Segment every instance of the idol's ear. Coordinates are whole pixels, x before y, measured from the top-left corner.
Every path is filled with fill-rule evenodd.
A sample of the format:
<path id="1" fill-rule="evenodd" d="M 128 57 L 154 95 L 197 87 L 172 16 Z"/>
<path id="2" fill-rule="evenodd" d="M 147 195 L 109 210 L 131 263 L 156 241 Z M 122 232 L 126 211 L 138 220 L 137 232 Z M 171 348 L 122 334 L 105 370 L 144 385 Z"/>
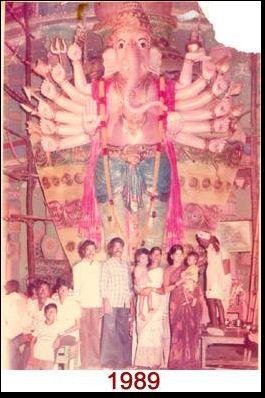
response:
<path id="1" fill-rule="evenodd" d="M 103 57 L 104 73 L 104 77 L 108 77 L 112 75 L 118 71 L 118 67 L 117 63 L 116 54 L 115 50 L 112 48 L 107 48 L 103 53 Z"/>
<path id="2" fill-rule="evenodd" d="M 149 57 L 149 65 L 148 70 L 153 73 L 157 75 L 161 74 L 160 73 L 162 62 L 162 54 L 159 49 L 155 47 L 151 47 Z"/>

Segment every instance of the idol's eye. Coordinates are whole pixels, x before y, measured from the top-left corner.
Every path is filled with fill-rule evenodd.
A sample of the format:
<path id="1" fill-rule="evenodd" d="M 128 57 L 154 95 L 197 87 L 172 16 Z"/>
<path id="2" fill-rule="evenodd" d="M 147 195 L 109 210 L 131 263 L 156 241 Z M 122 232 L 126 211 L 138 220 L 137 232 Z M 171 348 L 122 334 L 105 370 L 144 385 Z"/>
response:
<path id="1" fill-rule="evenodd" d="M 144 39 L 140 39 L 138 42 L 138 46 L 142 48 L 146 48 L 147 46 L 147 41 Z"/>
<path id="2" fill-rule="evenodd" d="M 121 49 L 125 48 L 124 47 L 124 42 L 122 41 L 121 40 L 118 44 L 118 48 Z"/>

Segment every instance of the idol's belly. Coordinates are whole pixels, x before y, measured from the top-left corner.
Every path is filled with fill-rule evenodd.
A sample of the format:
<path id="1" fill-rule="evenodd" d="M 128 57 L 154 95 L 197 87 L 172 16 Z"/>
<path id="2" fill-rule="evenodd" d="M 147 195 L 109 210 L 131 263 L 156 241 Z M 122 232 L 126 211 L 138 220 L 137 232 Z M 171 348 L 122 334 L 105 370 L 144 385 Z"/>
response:
<path id="1" fill-rule="evenodd" d="M 154 121 L 138 128 L 132 130 L 126 126 L 121 122 L 117 123 L 112 129 L 108 129 L 108 143 L 111 145 L 120 146 L 142 144 L 151 145 L 156 143 L 160 141 L 159 135 L 158 122 Z"/>

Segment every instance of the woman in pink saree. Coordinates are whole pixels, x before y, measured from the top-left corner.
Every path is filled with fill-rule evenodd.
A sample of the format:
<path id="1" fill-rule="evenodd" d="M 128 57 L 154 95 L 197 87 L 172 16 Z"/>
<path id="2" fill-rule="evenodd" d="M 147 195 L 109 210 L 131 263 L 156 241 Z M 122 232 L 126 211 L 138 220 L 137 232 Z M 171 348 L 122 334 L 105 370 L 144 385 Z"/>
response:
<path id="1" fill-rule="evenodd" d="M 168 254 L 168 259 L 169 265 L 165 271 L 164 286 L 166 292 L 170 292 L 169 307 L 169 314 L 171 337 L 171 341 L 168 365 L 168 369 L 199 369 L 200 365 L 199 340 L 201 328 L 202 307 L 200 287 L 198 281 L 188 295 L 192 295 L 192 299 L 187 300 L 187 294 L 185 290 L 185 285 L 183 275 L 187 269 L 184 265 L 183 258 L 183 248 L 179 245 L 173 245 Z"/>

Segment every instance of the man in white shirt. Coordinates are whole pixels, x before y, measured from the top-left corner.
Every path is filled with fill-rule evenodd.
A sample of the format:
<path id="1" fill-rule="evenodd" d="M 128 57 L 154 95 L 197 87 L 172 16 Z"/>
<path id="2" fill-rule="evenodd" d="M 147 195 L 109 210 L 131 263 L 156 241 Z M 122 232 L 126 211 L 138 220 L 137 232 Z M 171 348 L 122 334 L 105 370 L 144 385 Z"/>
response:
<path id="1" fill-rule="evenodd" d="M 101 355 L 101 366 L 108 368 L 125 368 L 131 366 L 132 356 L 132 343 L 130 335 L 129 324 L 130 307 L 133 295 L 132 290 L 132 285 L 130 268 L 126 262 L 122 260 L 122 256 L 124 245 L 124 241 L 120 238 L 116 237 L 111 240 L 108 245 L 108 253 L 110 257 L 108 261 L 104 264 L 102 274 L 101 289 L 103 301 L 103 313 L 104 311 L 102 338 Z"/>
<path id="2" fill-rule="evenodd" d="M 50 286 L 48 282 L 43 280 L 38 280 L 37 285 L 37 299 L 28 301 L 27 305 L 28 315 L 30 318 L 30 329 L 31 335 L 35 331 L 39 324 L 45 321 L 45 315 L 44 310 L 45 306 L 55 301 L 50 298 L 51 293 Z M 30 357 L 30 348 L 29 344 L 26 344 L 24 350 L 23 366 L 26 368 L 28 364 Z"/>
<path id="3" fill-rule="evenodd" d="M 20 348 L 22 345 L 30 341 L 31 337 L 29 333 L 30 331 L 30 320 L 27 313 L 27 303 L 26 298 L 23 294 L 19 292 L 19 282 L 16 280 L 9 280 L 5 286 L 6 294 L 3 298 L 3 314 L 2 319 L 3 325 L 2 332 L 2 339 L 6 342 L 7 354 L 8 358 L 7 365 L 8 368 L 14 370 L 19 370 L 23 369 L 23 353 L 21 353 Z"/>
<path id="4" fill-rule="evenodd" d="M 69 295 L 69 285 L 65 280 L 61 279 L 57 283 L 57 297 L 55 300 L 57 307 L 57 321 L 60 325 L 63 333 L 60 339 L 60 346 L 67 345 L 74 345 L 79 339 L 80 317 L 81 316 L 80 309 L 80 305 L 73 296 Z"/>
<path id="5" fill-rule="evenodd" d="M 100 284 L 102 269 L 101 263 L 95 259 L 96 250 L 96 246 L 94 242 L 86 239 L 79 247 L 79 255 L 82 260 L 74 266 L 73 270 L 74 292 L 75 298 L 79 301 L 81 308 L 80 331 L 80 343 L 81 365 L 82 369 L 94 368 L 95 369 L 100 368 L 100 350 L 101 328 L 102 304 L 102 300 L 100 290 Z"/>
<path id="6" fill-rule="evenodd" d="M 45 321 L 44 307 L 48 304 L 50 303 L 54 303 L 54 300 L 50 298 L 51 292 L 49 283 L 42 280 L 38 282 L 37 291 L 37 300 L 31 300 L 28 304 L 28 313 L 30 317 L 31 321 L 31 331 L 33 332 L 36 328 L 40 322 Z"/>

